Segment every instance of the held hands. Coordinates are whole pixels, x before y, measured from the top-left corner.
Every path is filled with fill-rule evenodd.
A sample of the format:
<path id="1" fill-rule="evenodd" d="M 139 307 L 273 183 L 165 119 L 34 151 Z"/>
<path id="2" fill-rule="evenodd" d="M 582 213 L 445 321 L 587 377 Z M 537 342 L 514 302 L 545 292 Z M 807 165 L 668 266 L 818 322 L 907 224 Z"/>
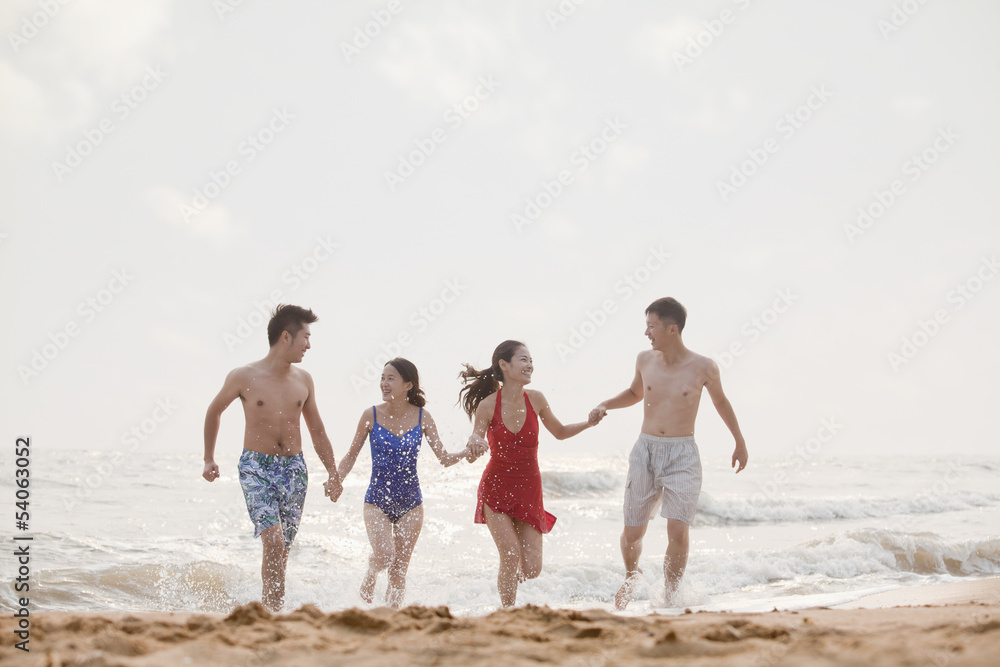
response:
<path id="1" fill-rule="evenodd" d="M 485 453 L 489 448 L 488 443 L 485 439 L 475 434 L 473 434 L 469 439 L 466 449 L 468 453 L 466 456 L 466 460 L 471 463 L 473 462 Z"/>
<path id="2" fill-rule="evenodd" d="M 205 461 L 202 477 L 211 483 L 220 476 L 219 466 L 213 460 Z"/>
<path id="3" fill-rule="evenodd" d="M 591 426 L 596 425 L 607 415 L 607 408 L 602 404 L 594 408 L 589 414 L 588 421 Z"/>
<path id="4" fill-rule="evenodd" d="M 343 490 L 343 486 L 341 480 L 337 477 L 331 475 L 327 482 L 324 483 L 324 494 L 330 498 L 332 502 L 336 502 Z"/>

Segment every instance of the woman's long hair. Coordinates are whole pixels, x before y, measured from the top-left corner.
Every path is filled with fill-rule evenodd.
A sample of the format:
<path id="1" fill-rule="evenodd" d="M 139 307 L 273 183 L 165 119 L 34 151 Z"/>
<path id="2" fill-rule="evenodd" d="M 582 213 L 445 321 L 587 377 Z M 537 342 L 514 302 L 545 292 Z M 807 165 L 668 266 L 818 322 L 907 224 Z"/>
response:
<path id="1" fill-rule="evenodd" d="M 425 407 L 426 401 L 423 390 L 419 387 L 419 378 L 416 366 L 411 362 L 403 358 L 394 358 L 386 363 L 386 365 L 392 365 L 400 375 L 404 383 L 409 382 L 413 384 L 407 395 L 407 401 L 412 404 L 418 407 Z"/>
<path id="2" fill-rule="evenodd" d="M 507 340 L 497 346 L 493 353 L 491 366 L 482 370 L 476 370 L 471 364 L 463 364 L 465 369 L 458 374 L 463 383 L 463 387 L 459 393 L 459 401 L 471 422 L 478 406 L 485 397 L 498 390 L 504 379 L 499 364 L 500 360 L 510 363 L 517 349 L 525 346 L 521 341 Z"/>

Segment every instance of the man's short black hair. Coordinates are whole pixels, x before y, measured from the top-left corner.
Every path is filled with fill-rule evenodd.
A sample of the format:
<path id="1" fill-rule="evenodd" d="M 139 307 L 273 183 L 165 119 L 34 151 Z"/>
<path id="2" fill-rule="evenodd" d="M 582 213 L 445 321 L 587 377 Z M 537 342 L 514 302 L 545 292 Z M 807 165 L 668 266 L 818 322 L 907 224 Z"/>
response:
<path id="1" fill-rule="evenodd" d="M 665 297 L 656 300 L 649 305 L 645 312 L 647 315 L 652 313 L 658 317 L 664 324 L 677 324 L 679 332 L 682 332 L 686 321 L 686 311 L 685 307 L 672 297 Z"/>
<path id="2" fill-rule="evenodd" d="M 273 347 L 279 340 L 283 331 L 288 331 L 293 340 L 305 324 L 315 323 L 318 319 L 312 310 L 293 305 L 279 304 L 272 313 L 267 329 L 269 345 Z"/>

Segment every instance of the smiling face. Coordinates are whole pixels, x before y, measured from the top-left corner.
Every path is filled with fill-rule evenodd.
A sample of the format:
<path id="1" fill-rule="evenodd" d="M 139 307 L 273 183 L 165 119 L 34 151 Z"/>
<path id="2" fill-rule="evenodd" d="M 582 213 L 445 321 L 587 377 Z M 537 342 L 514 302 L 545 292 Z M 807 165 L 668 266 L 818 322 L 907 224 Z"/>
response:
<path id="1" fill-rule="evenodd" d="M 652 348 L 656 350 L 664 350 L 670 340 L 679 334 L 678 326 L 673 323 L 664 323 L 656 314 L 650 313 L 646 317 L 646 324 L 645 335 L 650 340 Z"/>
<path id="2" fill-rule="evenodd" d="M 297 363 L 302 361 L 305 353 L 311 346 L 309 341 L 311 333 L 309 324 L 305 323 L 293 339 L 287 331 L 282 332 L 282 338 L 287 336 L 290 340 L 288 351 L 288 360 L 293 363 Z"/>
<path id="3" fill-rule="evenodd" d="M 382 394 L 382 400 L 389 401 L 398 398 L 407 399 L 409 391 L 413 388 L 413 382 L 404 382 L 398 370 L 392 364 L 388 363 L 383 367 L 380 383 L 380 387 Z"/>
<path id="4" fill-rule="evenodd" d="M 514 352 L 510 362 L 504 361 L 502 358 L 499 362 L 500 367 L 504 375 L 504 380 L 525 384 L 530 383 L 533 370 L 533 363 L 528 348 L 524 346 L 520 346 Z"/>

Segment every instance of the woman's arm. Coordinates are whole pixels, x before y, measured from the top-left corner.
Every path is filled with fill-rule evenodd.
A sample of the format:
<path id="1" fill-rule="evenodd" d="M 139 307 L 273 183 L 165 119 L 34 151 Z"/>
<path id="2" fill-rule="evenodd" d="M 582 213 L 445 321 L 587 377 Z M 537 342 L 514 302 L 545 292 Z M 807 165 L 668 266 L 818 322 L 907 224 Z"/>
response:
<path id="1" fill-rule="evenodd" d="M 338 468 L 338 472 L 342 482 L 352 469 L 361 450 L 370 432 L 374 419 L 374 410 L 370 407 L 362 415 L 359 421 L 357 429 L 348 452 L 342 458 Z"/>
<path id="2" fill-rule="evenodd" d="M 524 390 L 528 395 L 537 414 L 546 428 L 556 439 L 561 440 L 569 438 L 598 423 L 604 415 L 596 415 L 592 412 L 588 421 L 566 425 L 562 424 L 554 414 L 543 394 L 536 390 Z"/>
<path id="3" fill-rule="evenodd" d="M 466 458 L 471 463 L 481 456 L 487 451 L 489 446 L 486 437 L 489 426 L 493 419 L 495 408 L 495 392 L 482 400 L 478 406 L 475 413 L 473 432 L 468 441 L 467 448 L 470 453 Z"/>
<path id="4" fill-rule="evenodd" d="M 446 467 L 453 465 L 469 455 L 470 452 L 468 447 L 457 453 L 452 454 L 447 452 L 441 441 L 434 421 L 430 413 L 424 409 L 422 421 L 423 427 L 423 434 L 427 439 L 429 445 L 441 464 Z"/>

